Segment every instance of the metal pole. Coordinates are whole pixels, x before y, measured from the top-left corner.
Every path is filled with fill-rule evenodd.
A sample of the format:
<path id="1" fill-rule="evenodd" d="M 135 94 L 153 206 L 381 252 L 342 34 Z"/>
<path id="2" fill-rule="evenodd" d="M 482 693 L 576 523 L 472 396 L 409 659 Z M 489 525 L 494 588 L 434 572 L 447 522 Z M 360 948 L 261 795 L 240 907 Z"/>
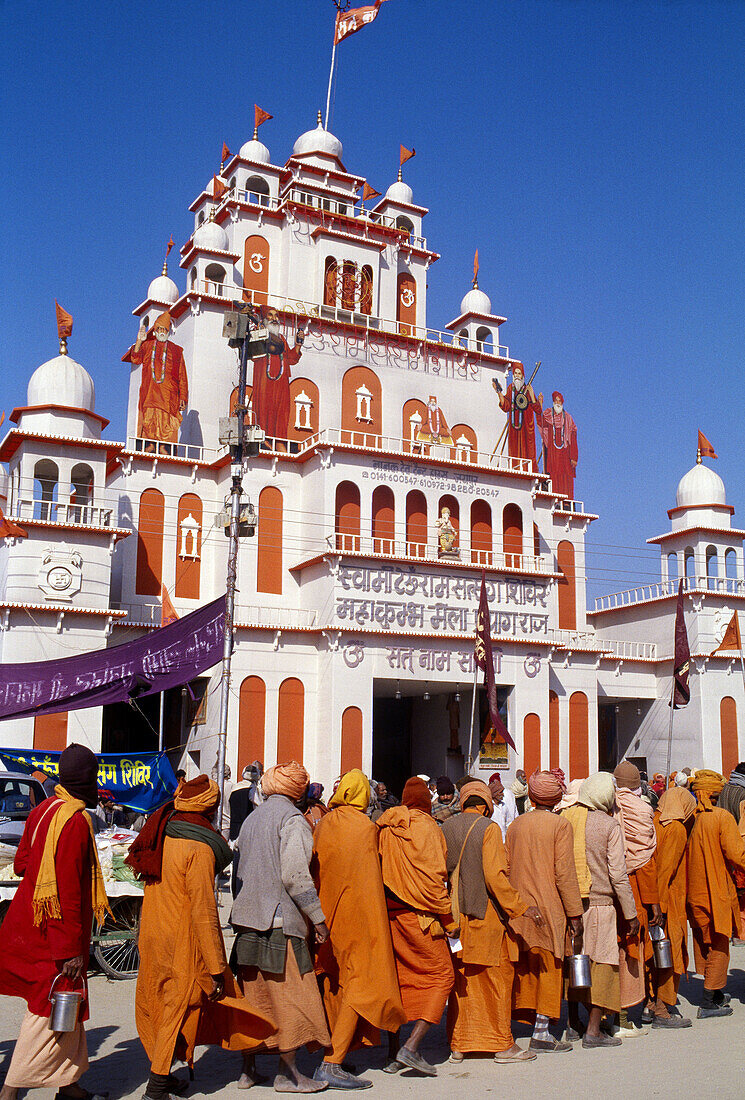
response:
<path id="1" fill-rule="evenodd" d="M 668 738 L 667 760 L 665 783 L 667 784 L 669 778 L 671 765 L 672 741 L 674 706 L 673 708 L 675 688 L 675 675 L 673 670 L 672 687 L 670 701 L 670 714 Z"/>
<path id="2" fill-rule="evenodd" d="M 328 130 L 329 115 L 330 109 L 330 100 L 335 60 L 336 44 L 336 27 L 335 25 L 334 34 L 334 40 L 332 49 L 330 73 L 328 85 L 324 129 Z"/>
<path id="3" fill-rule="evenodd" d="M 158 743 L 159 751 L 162 751 L 164 747 L 164 692 L 160 692 L 160 699 L 159 722 L 159 739 Z"/>
<path id="4" fill-rule="evenodd" d="M 220 799 L 217 820 L 218 832 L 222 827 L 225 770 L 233 631 L 234 612 L 237 570 L 238 541 L 242 487 L 242 468 L 244 453 L 244 438 L 245 398 L 247 374 L 248 348 L 250 325 L 241 350 L 237 411 L 238 425 L 238 441 L 233 451 L 231 466 L 232 483 L 231 490 L 231 509 L 226 594 L 226 607 L 222 666 L 217 768 Z"/>
<path id="5" fill-rule="evenodd" d="M 471 713 L 469 740 L 469 749 L 468 753 L 466 774 L 470 775 L 473 762 L 473 742 L 474 724 L 476 701 L 478 686 L 478 675 L 479 667 L 475 663 Z"/>

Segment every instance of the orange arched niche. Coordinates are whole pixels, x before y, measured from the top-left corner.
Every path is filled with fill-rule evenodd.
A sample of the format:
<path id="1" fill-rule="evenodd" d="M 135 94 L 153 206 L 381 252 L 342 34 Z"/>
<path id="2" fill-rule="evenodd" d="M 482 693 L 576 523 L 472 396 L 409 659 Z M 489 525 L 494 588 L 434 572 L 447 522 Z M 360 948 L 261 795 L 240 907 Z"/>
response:
<path id="1" fill-rule="evenodd" d="M 244 245 L 243 268 L 244 298 L 258 305 L 266 305 L 268 298 L 270 247 L 264 236 L 252 235 L 247 238 Z"/>
<path id="2" fill-rule="evenodd" d="M 162 568 L 165 502 L 163 494 L 155 488 L 147 488 L 142 494 L 140 498 L 137 533 L 136 593 L 140 595 L 160 595 L 162 582 Z"/>
<path id="3" fill-rule="evenodd" d="M 198 599 L 200 595 L 200 582 L 203 506 L 200 498 L 195 494 L 189 493 L 184 495 L 179 499 L 176 538 L 175 594 L 176 598 Z M 189 516 L 198 526 L 194 540 L 186 528 L 182 529 L 182 522 L 189 522 Z"/>
<path id="4" fill-rule="evenodd" d="M 350 706 L 345 709 L 342 716 L 340 774 L 344 775 L 349 769 L 362 769 L 363 729 L 363 718 L 362 711 L 357 706 Z"/>
<path id="5" fill-rule="evenodd" d="M 726 696 L 721 699 L 720 706 L 720 724 L 722 763 L 722 774 L 727 778 L 739 761 L 738 731 L 736 702 L 734 698 Z"/>
<path id="6" fill-rule="evenodd" d="M 258 759 L 263 765 L 265 748 L 266 690 L 265 681 L 259 676 L 248 676 L 241 682 L 239 701 L 238 771 L 241 772 L 246 765 Z"/>
<path id="7" fill-rule="evenodd" d="M 571 695 L 569 702 L 569 779 L 586 778 L 589 772 L 589 725 L 588 698 L 584 692 L 578 691 Z"/>
<path id="8" fill-rule="evenodd" d="M 277 759 L 280 763 L 295 760 L 302 765 L 304 746 L 304 686 L 299 679 L 291 677 L 283 681 L 279 688 L 278 703 Z"/>
<path id="9" fill-rule="evenodd" d="M 283 499 L 281 491 L 272 485 L 261 490 L 258 503 L 257 592 L 282 594 Z"/>
<path id="10" fill-rule="evenodd" d="M 346 371 L 342 381 L 342 441 L 367 445 L 366 438 L 382 435 L 382 388 L 378 376 L 367 367 L 353 367 Z M 366 391 L 371 396 L 358 395 L 358 391 Z"/>

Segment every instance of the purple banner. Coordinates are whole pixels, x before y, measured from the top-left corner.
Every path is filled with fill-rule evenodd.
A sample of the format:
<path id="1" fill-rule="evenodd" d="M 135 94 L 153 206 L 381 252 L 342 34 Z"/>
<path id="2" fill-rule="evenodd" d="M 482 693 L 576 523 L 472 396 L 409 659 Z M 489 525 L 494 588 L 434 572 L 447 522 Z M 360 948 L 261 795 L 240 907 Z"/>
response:
<path id="1" fill-rule="evenodd" d="M 47 714 L 110 704 L 161 692 L 184 684 L 222 660 L 225 618 L 225 595 L 180 619 L 145 636 L 111 648 L 53 661 L 17 664 L 0 664 L 0 719 Z"/>

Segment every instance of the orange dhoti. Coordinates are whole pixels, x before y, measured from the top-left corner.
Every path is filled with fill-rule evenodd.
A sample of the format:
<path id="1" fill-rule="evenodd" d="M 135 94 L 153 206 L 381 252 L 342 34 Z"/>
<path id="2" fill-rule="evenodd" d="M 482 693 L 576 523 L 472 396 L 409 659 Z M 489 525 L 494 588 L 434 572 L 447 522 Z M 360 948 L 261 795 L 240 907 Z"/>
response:
<path id="1" fill-rule="evenodd" d="M 444 937 L 434 938 L 430 930 L 423 932 L 417 913 L 401 908 L 392 908 L 389 899 L 389 916 L 394 956 L 403 1006 L 408 1022 L 423 1020 L 431 1024 L 439 1023 L 454 981 L 453 966 L 447 941 Z"/>
<path id="2" fill-rule="evenodd" d="M 514 971 L 513 1014 L 516 1018 L 532 1020 L 535 1013 L 554 1019 L 560 1018 L 563 986 L 563 962 L 548 951 L 537 948 L 521 952 Z"/>
<path id="3" fill-rule="evenodd" d="M 696 972 L 704 977 L 704 990 L 713 991 L 724 989 L 727 981 L 730 951 L 728 936 L 716 932 L 713 927 L 697 909 L 692 907 L 692 934 Z"/>
<path id="4" fill-rule="evenodd" d="M 456 957 L 454 988 L 448 1004 L 447 1031 L 451 1049 L 460 1053 L 483 1052 L 495 1053 L 507 1050 L 515 1044 L 511 1029 L 511 1006 L 514 975 L 514 965 L 509 956 L 506 935 L 502 942 L 499 961 L 491 966 L 464 964 Z"/>

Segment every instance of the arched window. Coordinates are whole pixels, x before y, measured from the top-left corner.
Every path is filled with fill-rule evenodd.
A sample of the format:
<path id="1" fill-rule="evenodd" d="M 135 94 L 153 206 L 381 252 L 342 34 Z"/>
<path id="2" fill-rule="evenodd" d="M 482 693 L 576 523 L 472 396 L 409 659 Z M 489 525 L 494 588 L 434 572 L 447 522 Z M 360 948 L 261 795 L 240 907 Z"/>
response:
<path id="1" fill-rule="evenodd" d="M 222 265 L 215 263 L 209 263 L 205 269 L 205 278 L 207 285 L 206 290 L 208 294 L 222 297 L 224 294 L 224 289 L 223 285 L 226 277 L 226 272 Z"/>
<path id="2" fill-rule="evenodd" d="M 341 283 L 342 291 L 342 308 L 351 311 L 355 310 L 356 288 L 356 265 L 351 261 L 344 261 L 342 271 Z"/>
<path id="3" fill-rule="evenodd" d="M 467 347 L 468 343 L 468 328 L 462 328 L 458 332 L 456 339 L 455 337 L 453 342 L 456 346 Z"/>
<path id="4" fill-rule="evenodd" d="M 34 466 L 34 519 L 45 521 L 56 521 L 56 505 L 58 492 L 59 472 L 57 464 L 50 459 L 40 459 Z"/>
<path id="5" fill-rule="evenodd" d="M 421 443 L 417 443 L 417 438 L 426 417 L 427 410 L 424 402 L 417 398 L 411 398 L 404 403 L 402 413 L 402 438 L 405 442 L 405 449 L 408 453 L 413 450 L 421 453 Z"/>
<path id="6" fill-rule="evenodd" d="M 343 775 L 351 769 L 362 769 L 363 731 L 363 717 L 362 712 L 357 706 L 346 707 L 342 715 L 340 775 Z"/>
<path id="7" fill-rule="evenodd" d="M 533 554 L 536 561 L 536 568 L 538 568 L 538 560 L 541 555 L 541 538 L 538 526 L 535 522 L 533 525 Z"/>
<path id="8" fill-rule="evenodd" d="M 503 549 L 506 567 L 518 569 L 522 568 L 523 540 L 523 518 L 521 509 L 515 503 L 509 503 L 504 507 L 502 517 L 503 539 Z"/>
<path id="9" fill-rule="evenodd" d="M 164 513 L 165 507 L 163 494 L 157 489 L 147 488 L 140 497 L 137 537 L 136 580 L 135 592 L 140 595 L 161 596 L 164 523 Z"/>
<path id="10" fill-rule="evenodd" d="M 492 332 L 487 326 L 480 326 L 476 332 L 476 350 L 480 352 L 488 352 L 491 350 Z"/>
<path id="11" fill-rule="evenodd" d="M 721 765 L 721 771 L 724 776 L 728 777 L 740 760 L 738 739 L 737 710 L 734 698 L 730 697 L 723 697 L 720 703 L 720 727 L 722 760 Z"/>
<path id="12" fill-rule="evenodd" d="M 441 497 L 438 503 L 437 510 L 437 520 L 442 519 L 443 509 L 448 509 L 450 522 L 456 533 L 456 538 L 453 547 L 454 550 L 460 550 L 459 521 L 459 500 L 450 494 L 446 494 Z M 438 554 L 442 554 L 442 547 L 438 539 Z"/>
<path id="13" fill-rule="evenodd" d="M 377 442 L 376 437 L 382 435 L 382 393 L 380 380 L 374 372 L 366 367 L 353 367 L 345 372 L 342 382 L 342 443 L 365 446 L 375 446 Z M 364 418 L 359 417 L 359 411 L 364 412 Z"/>
<path id="14" fill-rule="evenodd" d="M 257 588 L 258 592 L 282 594 L 283 497 L 280 489 L 270 486 L 263 488 L 259 495 L 258 507 Z"/>
<path id="15" fill-rule="evenodd" d="M 239 699 L 238 766 L 239 774 L 244 767 L 255 760 L 259 760 L 263 765 L 265 750 L 266 686 L 263 680 L 257 676 L 247 676 L 241 684 Z"/>
<path id="16" fill-rule="evenodd" d="M 270 191 L 268 183 L 264 178 L 253 174 L 246 179 L 245 186 L 248 202 L 265 206 L 269 205 Z"/>
<path id="17" fill-rule="evenodd" d="M 478 445 L 476 433 L 469 425 L 460 423 L 453 426 L 451 433 L 454 442 L 454 446 L 451 456 L 455 461 L 473 463 L 478 460 Z"/>
<path id="18" fill-rule="evenodd" d="M 308 378 L 292 378 L 290 385 L 290 418 L 288 426 L 288 436 L 290 440 L 304 441 L 319 431 L 319 391 L 317 385 Z"/>
<path id="19" fill-rule="evenodd" d="M 395 549 L 395 499 L 391 487 L 380 485 L 375 488 L 372 497 L 372 522 L 373 552 L 377 554 L 393 554 Z"/>
<path id="20" fill-rule="evenodd" d="M 587 696 L 579 690 L 571 695 L 569 702 L 569 779 L 585 778 L 589 773 L 589 725 L 588 702 Z"/>
<path id="21" fill-rule="evenodd" d="M 236 177 L 232 176 L 229 181 L 228 186 L 230 191 L 234 190 L 236 186 Z"/>
<path id="22" fill-rule="evenodd" d="M 252 235 L 247 238 L 244 244 L 243 273 L 244 299 L 258 305 L 265 305 L 268 300 L 270 247 L 266 239 L 259 235 Z"/>
<path id="23" fill-rule="evenodd" d="M 360 312 L 368 316 L 372 314 L 373 310 L 373 268 L 369 265 L 363 265 L 361 273 L 361 281 Z"/>
<path id="24" fill-rule="evenodd" d="M 345 481 L 337 485 L 335 505 L 335 521 L 336 549 L 355 552 L 360 550 L 360 496 L 359 489 L 353 482 Z"/>
<path id="25" fill-rule="evenodd" d="M 295 678 L 288 678 L 280 685 L 278 698 L 277 739 L 277 762 L 284 762 L 294 760 L 301 764 L 303 763 L 304 738 L 304 688 L 302 682 Z"/>
<path id="26" fill-rule="evenodd" d="M 523 727 L 523 765 L 526 775 L 531 776 L 535 770 L 541 770 L 541 746 L 540 717 L 534 713 L 525 715 Z"/>
<path id="27" fill-rule="evenodd" d="M 196 286 L 197 280 L 197 269 L 196 265 L 190 269 L 189 278 L 190 287 L 193 291 Z"/>
<path id="28" fill-rule="evenodd" d="M 189 493 L 182 496 L 179 501 L 176 540 L 175 594 L 176 598 L 198 599 L 200 594 L 201 549 L 203 508 L 201 498 L 195 494 Z"/>
<path id="29" fill-rule="evenodd" d="M 576 591 L 575 558 L 573 545 L 567 541 L 561 541 L 557 549 L 557 559 L 558 571 L 563 575 L 558 583 L 558 623 L 560 629 L 576 630 Z"/>
<path id="30" fill-rule="evenodd" d="M 737 558 L 736 551 L 731 547 L 726 550 L 724 559 L 725 563 L 725 574 L 728 579 L 737 579 Z"/>
<path id="31" fill-rule="evenodd" d="M 685 577 L 692 587 L 695 584 L 696 576 L 696 570 L 695 557 L 693 548 L 689 546 L 685 548 L 684 553 Z"/>
<path id="32" fill-rule="evenodd" d="M 678 557 L 675 552 L 667 553 L 667 562 L 668 580 L 673 581 L 677 581 L 678 577 Z"/>
<path id="33" fill-rule="evenodd" d="M 549 768 L 553 770 L 560 767 L 560 730 L 559 707 L 559 698 L 556 692 L 550 689 L 549 694 Z"/>
<path id="34" fill-rule="evenodd" d="M 399 273 L 397 283 L 397 320 L 399 324 L 399 332 L 411 336 L 413 328 L 416 324 L 416 283 L 413 276 L 409 272 L 405 271 Z"/>
<path id="35" fill-rule="evenodd" d="M 199 214 L 197 220 L 197 225 L 202 225 L 205 219 L 205 213 L 204 209 L 199 212 Z"/>
<path id="36" fill-rule="evenodd" d="M 713 589 L 717 589 L 718 569 L 718 560 L 716 547 L 710 545 L 706 547 L 705 555 L 707 582 L 707 587 Z"/>
<path id="37" fill-rule="evenodd" d="M 412 234 L 414 230 L 413 222 L 407 217 L 403 215 L 399 215 L 396 219 L 396 228 L 403 230 L 408 234 Z"/>
<path id="38" fill-rule="evenodd" d="M 70 512 L 67 517 L 71 522 L 80 523 L 87 523 L 91 521 L 89 507 L 93 502 L 93 488 L 94 476 L 91 467 L 84 463 L 77 463 L 71 470 Z"/>
<path id="39" fill-rule="evenodd" d="M 484 499 L 477 499 L 471 505 L 471 563 L 490 567 L 493 563 L 493 544 L 492 517 L 490 505 Z"/>
<path id="40" fill-rule="evenodd" d="M 35 716 L 33 731 L 33 749 L 38 752 L 44 752 L 63 751 L 67 746 L 68 712 L 50 714 Z"/>
<path id="41" fill-rule="evenodd" d="M 413 490 L 408 493 L 406 500 L 406 552 L 409 557 L 426 558 L 427 538 L 427 503 L 424 494 L 418 490 Z"/>
<path id="42" fill-rule="evenodd" d="M 337 303 L 337 266 L 335 258 L 332 255 L 325 258 L 324 269 L 323 304 L 330 307 L 335 307 Z"/>

